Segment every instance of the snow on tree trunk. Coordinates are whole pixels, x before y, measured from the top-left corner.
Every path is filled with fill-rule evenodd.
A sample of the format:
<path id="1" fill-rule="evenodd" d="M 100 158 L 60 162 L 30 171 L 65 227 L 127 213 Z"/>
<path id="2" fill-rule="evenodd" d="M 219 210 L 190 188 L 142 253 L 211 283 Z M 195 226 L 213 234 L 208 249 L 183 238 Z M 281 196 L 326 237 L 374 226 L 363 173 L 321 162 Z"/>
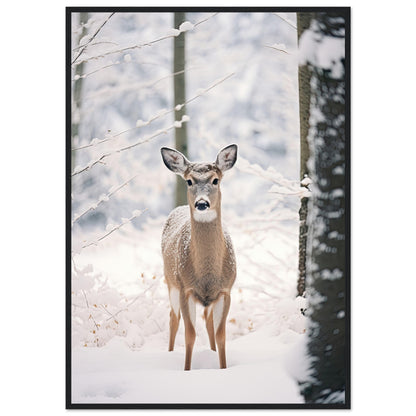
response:
<path id="1" fill-rule="evenodd" d="M 308 166 L 313 186 L 309 204 L 307 224 L 309 228 L 307 247 L 306 278 L 306 291 L 309 304 L 307 315 L 309 320 L 308 333 L 308 356 L 310 368 L 308 378 L 302 385 L 303 394 L 307 403 L 348 403 L 349 393 L 346 389 L 346 381 L 348 360 L 347 351 L 349 335 L 346 320 L 346 296 L 348 289 L 348 271 L 346 261 L 346 228 L 347 208 L 345 200 L 346 186 L 346 126 L 345 122 L 346 98 L 345 70 L 346 66 L 345 53 L 345 27 L 350 12 L 345 10 L 332 13 L 314 13 L 309 27 L 301 36 L 299 46 L 301 64 L 307 64 L 311 72 L 311 96 L 308 140 L 311 153 Z"/>
<path id="2" fill-rule="evenodd" d="M 310 90 L 311 70 L 305 61 L 298 69 L 299 101 L 300 129 L 300 179 L 301 183 L 308 173 L 307 162 L 309 158 L 309 147 L 307 139 L 309 128 L 310 106 Z M 307 214 L 308 196 L 301 198 L 301 206 L 299 212 L 299 251 L 298 274 L 298 283 L 297 288 L 298 296 L 302 296 L 305 291 L 306 261 L 306 249 L 308 228 L 307 223 Z M 308 29 L 313 15 L 312 13 L 302 13 L 297 13 L 298 42 L 304 31 Z"/>
<path id="3" fill-rule="evenodd" d="M 174 105 L 177 109 L 175 112 L 175 121 L 181 121 L 183 116 L 186 115 L 186 106 L 182 105 L 186 100 L 185 64 L 185 32 L 181 32 L 178 36 L 174 37 L 174 60 L 173 64 L 174 82 Z M 181 127 L 175 128 L 175 148 L 183 154 L 188 157 L 187 130 L 186 123 L 182 123 Z M 187 204 L 186 187 L 185 181 L 179 176 L 176 177 L 175 206 L 185 205 Z M 184 23 L 186 19 L 186 14 L 183 12 L 174 12 L 174 26 L 177 30 L 183 22 Z"/>

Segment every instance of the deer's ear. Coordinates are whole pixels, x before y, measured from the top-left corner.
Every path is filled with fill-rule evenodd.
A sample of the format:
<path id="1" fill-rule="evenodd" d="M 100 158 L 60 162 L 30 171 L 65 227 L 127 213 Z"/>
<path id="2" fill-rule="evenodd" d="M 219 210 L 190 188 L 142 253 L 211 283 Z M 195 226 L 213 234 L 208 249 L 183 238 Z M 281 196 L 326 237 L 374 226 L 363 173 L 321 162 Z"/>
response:
<path id="1" fill-rule="evenodd" d="M 179 175 L 183 176 L 190 163 L 183 154 L 173 149 L 165 147 L 161 147 L 161 153 L 163 161 L 168 169 Z"/>
<path id="2" fill-rule="evenodd" d="M 218 154 L 215 163 L 218 168 L 223 172 L 232 168 L 234 165 L 237 159 L 237 149 L 238 149 L 236 144 L 231 144 L 222 149 Z"/>

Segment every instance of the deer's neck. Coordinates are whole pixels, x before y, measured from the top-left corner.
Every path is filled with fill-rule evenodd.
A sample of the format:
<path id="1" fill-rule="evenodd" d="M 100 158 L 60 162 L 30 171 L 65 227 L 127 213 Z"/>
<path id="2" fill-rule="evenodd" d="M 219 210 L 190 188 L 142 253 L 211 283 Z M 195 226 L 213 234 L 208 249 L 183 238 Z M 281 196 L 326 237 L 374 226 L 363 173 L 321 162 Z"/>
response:
<path id="1" fill-rule="evenodd" d="M 196 269 L 201 268 L 201 271 L 218 267 L 222 266 L 222 259 L 224 255 L 225 245 L 225 241 L 221 223 L 221 213 L 218 208 L 216 211 L 216 218 L 208 222 L 203 222 L 197 221 L 193 218 L 191 212 L 191 242 L 190 246 L 192 255 L 194 259 L 194 264 Z M 200 274 L 197 269 L 197 274 Z"/>

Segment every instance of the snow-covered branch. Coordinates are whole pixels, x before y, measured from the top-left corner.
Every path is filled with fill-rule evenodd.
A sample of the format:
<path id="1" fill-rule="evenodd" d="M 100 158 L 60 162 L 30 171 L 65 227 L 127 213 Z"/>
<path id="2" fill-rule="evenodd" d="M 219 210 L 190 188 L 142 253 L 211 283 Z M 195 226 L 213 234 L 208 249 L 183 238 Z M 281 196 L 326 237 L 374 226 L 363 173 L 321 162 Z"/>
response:
<path id="1" fill-rule="evenodd" d="M 128 50 L 141 49 L 145 47 L 150 46 L 167 39 L 177 37 L 182 33 L 187 31 L 192 30 L 196 27 L 205 22 L 217 14 L 218 13 L 214 13 L 214 14 L 194 24 L 187 21 L 182 23 L 178 29 L 172 28 L 167 34 L 156 39 L 151 41 L 140 44 L 133 45 L 122 48 L 86 58 L 83 60 L 76 62 L 83 50 L 79 53 L 77 57 L 73 60 L 72 65 L 78 65 L 82 63 L 106 57 L 114 54 L 121 53 L 128 51 Z"/>
<path id="2" fill-rule="evenodd" d="M 130 223 L 133 219 L 137 218 L 147 211 L 147 209 L 142 210 L 134 210 L 130 218 L 122 218 L 122 222 L 118 225 L 108 224 L 106 228 L 107 232 L 101 236 L 92 241 L 86 243 L 74 248 L 71 252 L 79 254 L 82 249 L 89 247 L 93 245 L 98 245 L 98 243 L 110 235 L 114 232 L 118 230 L 128 223 Z"/>
<path id="3" fill-rule="evenodd" d="M 112 12 L 108 17 L 103 23 L 92 36 L 82 48 L 78 54 L 74 59 L 71 64 L 74 64 L 77 60 L 82 54 L 85 50 L 91 43 L 95 38 L 104 26 L 115 13 L 116 12 Z"/>
<path id="4" fill-rule="evenodd" d="M 291 22 L 291 21 L 286 18 L 285 18 L 278 13 L 274 13 L 274 15 L 275 15 L 285 22 L 294 29 L 297 30 L 297 26 Z"/>
<path id="5" fill-rule="evenodd" d="M 149 291 L 159 286 L 159 282 L 158 281 L 154 283 L 146 288 L 143 292 L 138 295 L 132 300 L 122 309 L 119 310 L 115 313 L 113 315 L 114 318 L 119 314 L 124 311 L 128 310 L 129 307 L 133 305 L 136 301 L 142 298 Z M 107 319 L 111 319 L 111 317 Z"/>
<path id="6" fill-rule="evenodd" d="M 87 209 L 80 214 L 75 214 L 73 219 L 72 221 L 72 225 L 82 217 L 91 211 L 95 210 L 101 203 L 108 201 L 110 197 L 120 190 L 137 177 L 140 174 L 137 174 L 132 177 L 118 186 L 114 186 L 110 189 L 108 193 L 101 196 L 100 197 L 98 201 L 93 204 Z"/>
<path id="7" fill-rule="evenodd" d="M 264 46 L 290 55 L 290 53 L 286 50 L 286 46 L 283 44 L 275 44 L 271 45 L 264 45 Z"/>
<path id="8" fill-rule="evenodd" d="M 175 111 L 179 111 L 186 105 L 192 102 L 214 88 L 234 75 L 234 73 L 231 73 L 216 81 L 205 89 L 198 90 L 196 95 L 171 109 L 164 109 L 160 110 L 153 116 L 146 121 L 138 120 L 135 127 L 132 127 L 123 131 L 103 139 L 93 138 L 89 144 L 71 149 L 73 151 L 80 150 L 101 144 L 109 141 L 120 136 L 121 135 L 142 127 L 147 126 L 156 120 Z M 166 132 L 174 127 L 178 127 L 178 125 L 174 125 L 160 131 L 157 135 Z M 142 144 L 157 136 L 153 136 L 145 140 L 130 147 L 133 147 L 138 144 Z M 188 117 L 185 115 L 179 123 L 189 121 Z M 104 158 L 110 155 L 106 154 L 101 157 L 97 164 Z M 172 74 L 173 77 L 184 71 L 179 71 L 179 72 Z M 82 172 L 74 172 L 72 176 Z M 114 152 L 122 151 L 126 149 L 122 149 Z M 89 169 L 85 168 L 82 171 Z"/>
<path id="9" fill-rule="evenodd" d="M 94 42 L 89 44 L 89 46 L 93 46 L 107 44 L 119 46 L 118 45 L 116 42 L 106 41 L 97 41 L 99 42 Z M 75 46 L 77 47 L 72 48 L 73 53 L 74 52 L 78 50 L 83 48 L 86 45 L 82 44 L 84 45 Z"/>
<path id="10" fill-rule="evenodd" d="M 91 160 L 86 166 L 82 167 L 75 168 L 75 169 L 71 176 L 74 176 L 79 174 L 90 169 L 97 164 L 104 163 L 103 161 L 110 156 L 124 151 L 129 150 L 137 146 L 148 142 L 156 137 L 160 136 L 162 134 L 167 134 L 167 132 L 175 128 L 181 127 L 181 123 L 189 121 L 189 117 L 185 114 L 180 121 L 177 121 L 168 127 L 167 128 L 158 130 L 157 132 L 148 136 L 145 136 L 145 138 L 136 142 L 132 144 L 106 153 L 102 155 L 96 159 Z"/>
<path id="11" fill-rule="evenodd" d="M 287 179 L 280 173 L 276 171 L 273 167 L 270 167 L 266 170 L 257 164 L 252 164 L 246 159 L 240 156 L 239 158 L 239 162 L 236 166 L 238 169 L 244 172 L 255 175 L 272 182 L 272 183 L 280 186 L 290 192 L 288 194 L 297 194 L 299 190 L 299 182 Z"/>

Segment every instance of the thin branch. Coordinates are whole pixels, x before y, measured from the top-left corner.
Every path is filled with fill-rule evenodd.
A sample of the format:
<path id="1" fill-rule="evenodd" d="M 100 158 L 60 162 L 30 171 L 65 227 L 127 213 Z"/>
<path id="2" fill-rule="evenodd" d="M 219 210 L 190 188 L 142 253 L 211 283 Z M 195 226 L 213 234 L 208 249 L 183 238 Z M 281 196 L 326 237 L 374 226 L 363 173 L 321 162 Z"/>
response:
<path id="1" fill-rule="evenodd" d="M 113 86 L 106 86 L 86 96 L 84 101 L 91 100 L 100 96 L 105 95 L 109 96 L 111 94 L 125 91 L 134 90 L 142 88 L 151 88 L 159 82 L 179 74 L 185 70 L 175 73 L 171 73 L 158 79 L 154 81 L 146 82 L 141 82 L 129 83 Z M 120 65 L 126 61 L 116 62 L 105 66 L 80 77 L 85 77 L 90 75 L 97 71 L 99 71 L 113 65 Z M 149 65 L 158 66 L 158 64 L 152 62 L 136 61 L 138 63 L 142 65 Z M 192 67 L 188 67 L 187 70 L 193 69 Z M 71 81 L 76 81 L 75 76 Z"/>
<path id="2" fill-rule="evenodd" d="M 275 46 L 271 45 L 264 45 L 264 47 L 265 47 L 279 51 L 284 53 L 290 55 L 290 53 L 283 49 L 281 49 Z"/>
<path id="3" fill-rule="evenodd" d="M 129 46 L 116 50 L 107 52 L 102 54 L 91 57 L 78 62 L 75 62 L 79 56 L 82 52 L 82 51 L 72 63 L 78 65 L 82 63 L 90 60 L 102 58 L 113 54 L 120 53 L 124 52 L 128 50 L 141 49 L 147 46 L 151 46 L 154 44 L 170 38 L 173 38 L 177 36 L 181 33 L 179 30 L 173 29 L 175 33 L 168 34 L 152 41 L 146 42 L 146 43 Z M 193 23 L 193 28 L 205 22 L 217 14 L 216 13 L 204 19 L 194 24 Z"/>
<path id="4" fill-rule="evenodd" d="M 113 319 L 116 321 L 116 319 L 114 315 L 109 312 L 107 308 L 104 305 L 100 304 L 101 308 L 109 315 L 110 315 L 110 318 L 108 320 L 112 318 Z"/>
<path id="5" fill-rule="evenodd" d="M 175 107 L 174 109 L 160 111 L 154 116 L 145 122 L 140 123 L 140 124 L 110 136 L 104 139 L 100 140 L 96 138 L 91 140 L 89 144 L 75 148 L 71 149 L 73 151 L 80 150 L 101 144 L 107 142 L 124 134 L 140 128 L 149 125 L 154 121 L 170 113 L 175 111 Z M 172 76 L 175 76 L 186 71 L 182 70 L 159 79 L 159 80 L 152 82 L 151 86 L 163 80 Z"/>
<path id="6" fill-rule="evenodd" d="M 72 80 L 72 81 L 76 81 L 79 79 L 85 79 L 86 77 L 98 72 L 99 72 L 110 67 L 121 64 L 119 63 L 121 62 L 115 62 L 117 63 L 112 63 L 104 66 L 88 73 L 86 74 L 80 75 L 76 75 Z"/>
<path id="7" fill-rule="evenodd" d="M 109 16 L 104 22 L 97 30 L 94 34 L 84 46 L 73 61 L 72 62 L 71 64 L 74 64 L 85 50 L 88 46 L 94 39 L 104 26 L 115 13 L 116 12 L 114 12 L 109 15 Z"/>
<path id="8" fill-rule="evenodd" d="M 94 204 L 91 206 L 86 210 L 80 214 L 74 217 L 72 221 L 72 225 L 82 217 L 87 214 L 87 213 L 96 209 L 102 202 L 107 201 L 113 195 L 137 177 L 140 174 L 137 174 L 132 177 L 117 187 L 112 191 L 108 192 L 105 196 L 100 197 L 99 201 Z"/>
<path id="9" fill-rule="evenodd" d="M 235 75 L 235 72 L 233 72 L 215 82 L 210 86 L 205 89 L 200 91 L 197 95 L 192 98 L 188 100 L 184 103 L 185 105 L 188 104 L 201 96 L 225 81 Z M 178 106 L 174 108 L 176 109 Z"/>
<path id="10" fill-rule="evenodd" d="M 303 190 L 300 190 L 296 192 L 291 192 L 287 193 L 275 191 L 268 191 L 268 193 L 276 194 L 286 196 L 297 196 L 305 194 Z"/>
<path id="11" fill-rule="evenodd" d="M 171 129 L 180 127 L 182 122 L 187 122 L 190 118 L 184 114 L 180 122 L 177 121 L 172 125 L 165 129 L 160 130 L 145 139 L 119 149 L 103 154 L 99 158 L 95 160 L 91 160 L 84 168 L 80 168 L 73 172 L 71 176 L 77 175 L 88 170 L 94 166 L 99 163 L 103 163 L 103 160 L 112 155 L 118 153 L 131 149 L 137 146 L 148 142 L 154 138 L 162 134 L 166 134 Z M 228 75 L 217 81 L 206 89 L 202 90 L 195 96 L 181 105 L 176 106 L 174 110 L 179 111 L 183 105 L 191 102 L 198 98 L 229 78 L 235 74 L 233 73 Z"/>
<path id="12" fill-rule="evenodd" d="M 119 45 L 115 42 L 107 41 L 98 41 L 100 42 L 89 43 L 89 46 L 94 46 L 102 44 L 109 44 L 118 46 Z M 75 47 L 71 50 L 74 52 L 84 47 L 86 45 L 80 45 Z"/>
<path id="13" fill-rule="evenodd" d="M 214 13 L 206 18 L 194 24 L 194 28 L 205 22 L 218 14 L 218 12 Z"/>
<path id="14" fill-rule="evenodd" d="M 120 313 L 126 310 L 139 299 L 144 295 L 151 289 L 156 286 L 157 286 L 158 283 L 153 283 L 152 285 L 147 288 L 141 293 L 134 298 L 126 307 L 121 309 L 113 315 L 113 317 L 117 316 Z M 111 319 L 112 318 L 108 318 L 107 321 Z"/>
<path id="15" fill-rule="evenodd" d="M 98 331 L 99 329 L 99 324 L 98 326 L 92 314 L 91 312 L 89 318 L 90 319 L 92 319 L 97 329 Z"/>
<path id="16" fill-rule="evenodd" d="M 81 250 L 90 246 L 95 245 L 96 245 L 101 241 L 113 233 L 121 228 L 126 224 L 130 222 L 134 219 L 140 216 L 145 212 L 148 210 L 146 209 L 141 211 L 140 210 L 136 210 L 134 211 L 132 216 L 116 226 L 115 226 L 109 231 L 94 241 L 90 242 L 86 244 L 81 247 Z"/>
<path id="17" fill-rule="evenodd" d="M 166 115 L 175 111 L 178 111 L 186 105 L 190 103 L 212 89 L 229 78 L 236 73 L 231 73 L 200 92 L 190 99 L 181 104 L 178 105 L 172 109 L 168 110 L 162 110 L 145 122 L 143 122 L 138 126 L 132 127 L 113 135 L 101 140 L 97 139 L 92 139 L 90 143 L 86 145 L 71 149 L 73 151 L 81 150 L 87 148 L 101 144 L 109 141 L 120 136 L 121 135 L 132 131 L 150 124 L 154 121 Z M 184 72 L 184 70 L 181 70 L 151 83 L 152 86 L 166 78 L 178 75 Z"/>
<path id="18" fill-rule="evenodd" d="M 274 15 L 275 15 L 281 19 L 289 25 L 294 29 L 297 30 L 297 26 L 296 26 L 287 19 L 281 16 L 277 13 L 274 13 Z"/>
<path id="19" fill-rule="evenodd" d="M 84 290 L 82 290 L 82 293 L 84 296 L 87 308 L 89 309 L 89 304 Z"/>
<path id="20" fill-rule="evenodd" d="M 265 170 L 260 166 L 256 164 L 251 164 L 247 159 L 240 157 L 239 159 L 239 163 L 236 167 L 241 171 L 258 176 L 272 182 L 273 183 L 285 187 L 292 192 L 298 192 L 299 182 L 291 180 L 285 179 L 283 175 L 276 171 L 272 170 Z"/>
<path id="21" fill-rule="evenodd" d="M 176 127 L 176 121 L 174 124 L 165 129 L 158 130 L 157 132 L 147 138 L 134 143 L 131 145 L 118 149 L 114 151 L 103 154 L 98 159 L 90 161 L 85 167 L 73 172 L 71 176 L 75 176 L 90 169 L 97 164 L 102 163 L 104 159 L 114 154 L 124 152 L 122 151 L 128 150 L 142 144 L 146 143 L 162 134 L 167 134 L 168 131 Z M 182 121 L 185 122 L 185 120 Z"/>

